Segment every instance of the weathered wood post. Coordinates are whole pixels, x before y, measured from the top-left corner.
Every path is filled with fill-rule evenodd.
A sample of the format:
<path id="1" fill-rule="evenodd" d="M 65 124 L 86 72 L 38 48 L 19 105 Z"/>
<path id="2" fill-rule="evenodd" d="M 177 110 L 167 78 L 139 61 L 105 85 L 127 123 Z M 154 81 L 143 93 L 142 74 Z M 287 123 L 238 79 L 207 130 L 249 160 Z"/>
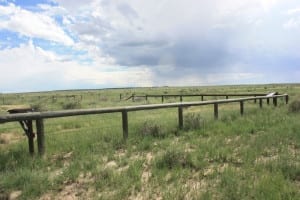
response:
<path id="1" fill-rule="evenodd" d="M 244 102 L 242 101 L 240 101 L 240 114 L 243 115 L 244 113 Z"/>
<path id="2" fill-rule="evenodd" d="M 33 125 L 32 120 L 28 120 L 26 124 L 27 124 L 28 128 L 27 126 L 28 130 L 28 134 L 27 136 L 28 138 L 29 152 L 32 156 L 34 153 L 34 140 L 33 129 Z"/>
<path id="3" fill-rule="evenodd" d="M 122 124 L 123 134 L 123 138 L 125 141 L 128 137 L 128 114 L 126 110 L 123 110 L 122 113 Z"/>
<path id="4" fill-rule="evenodd" d="M 145 99 L 147 102 L 148 98 L 148 95 L 145 95 Z"/>
<path id="5" fill-rule="evenodd" d="M 285 97 L 286 104 L 288 104 L 289 100 L 289 96 L 287 94 Z"/>
<path id="6" fill-rule="evenodd" d="M 263 105 L 262 99 L 259 99 L 259 104 L 261 109 Z"/>
<path id="7" fill-rule="evenodd" d="M 164 103 L 164 96 L 162 94 L 161 99 L 162 103 Z"/>
<path id="8" fill-rule="evenodd" d="M 214 118 L 217 119 L 218 119 L 218 104 L 216 103 L 214 103 Z"/>
<path id="9" fill-rule="evenodd" d="M 201 95 L 201 101 L 204 101 L 204 97 L 205 96 Z"/>
<path id="10" fill-rule="evenodd" d="M 276 108 L 277 105 L 277 97 L 273 97 L 273 103 Z"/>
<path id="11" fill-rule="evenodd" d="M 269 106 L 270 102 L 269 98 L 267 98 L 267 99 L 267 103 Z"/>
<path id="12" fill-rule="evenodd" d="M 227 100 L 229 98 L 227 94 L 226 97 Z"/>
<path id="13" fill-rule="evenodd" d="M 183 100 L 182 95 L 180 95 L 180 102 L 184 101 Z"/>
<path id="14" fill-rule="evenodd" d="M 183 129 L 183 107 L 179 106 L 178 109 L 178 115 L 179 129 Z"/>
<path id="15" fill-rule="evenodd" d="M 36 121 L 37 139 L 38 153 L 41 155 L 43 155 L 45 151 L 45 146 L 44 129 L 44 122 L 42 118 L 38 119 Z"/>

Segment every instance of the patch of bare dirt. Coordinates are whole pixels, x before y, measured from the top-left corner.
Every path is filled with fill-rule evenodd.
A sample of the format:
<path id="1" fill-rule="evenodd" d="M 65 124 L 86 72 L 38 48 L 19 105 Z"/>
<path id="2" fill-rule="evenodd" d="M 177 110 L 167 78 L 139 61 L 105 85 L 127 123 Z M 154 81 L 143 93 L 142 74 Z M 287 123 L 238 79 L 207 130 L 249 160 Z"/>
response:
<path id="1" fill-rule="evenodd" d="M 13 133 L 13 132 L 11 133 L 1 133 L 0 136 L 0 147 L 3 146 L 10 145 L 10 144 L 18 142 L 21 138 L 22 140 L 22 137 L 24 137 L 23 135 L 18 133 Z"/>
<path id="2" fill-rule="evenodd" d="M 22 191 L 18 190 L 19 191 L 14 191 L 10 193 L 9 198 L 9 200 L 15 200 L 19 198 L 22 194 Z"/>
<path id="3" fill-rule="evenodd" d="M 152 152 L 148 152 L 146 155 L 146 158 L 143 164 L 143 171 L 141 175 L 141 189 L 138 193 L 134 193 L 134 190 L 133 192 L 129 198 L 131 200 L 141 200 L 154 199 L 158 200 L 162 199 L 161 194 L 160 196 L 159 192 L 153 193 L 153 191 L 150 191 L 146 188 L 148 188 L 148 183 L 150 179 L 152 176 L 152 174 L 150 170 L 150 166 L 154 156 Z"/>
<path id="4" fill-rule="evenodd" d="M 66 182 L 59 192 L 59 193 L 56 194 L 52 193 L 47 193 L 40 197 L 40 200 L 50 200 L 54 199 L 59 200 L 68 200 L 87 199 L 92 199 L 95 189 L 92 187 L 90 187 L 90 183 L 94 182 L 94 179 L 91 173 L 84 174 L 82 173 L 75 182 Z"/>

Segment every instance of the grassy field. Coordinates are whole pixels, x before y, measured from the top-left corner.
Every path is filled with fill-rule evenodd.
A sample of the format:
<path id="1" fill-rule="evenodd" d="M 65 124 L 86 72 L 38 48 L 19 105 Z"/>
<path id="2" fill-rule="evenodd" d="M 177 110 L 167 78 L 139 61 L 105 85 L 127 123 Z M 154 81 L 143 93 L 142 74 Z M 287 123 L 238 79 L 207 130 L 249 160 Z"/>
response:
<path id="1" fill-rule="evenodd" d="M 292 106 L 292 102 L 300 102 L 300 84 L 285 85 L 267 85 L 196 87 L 174 87 L 67 91 L 63 91 L 17 94 L 0 94 L 0 113 L 5 114 L 7 109 L 30 106 L 43 110 L 56 110 L 76 108 L 93 108 L 160 103 L 162 99 L 138 99 L 134 102 L 124 100 L 132 94 L 174 94 L 219 93 L 266 93 L 274 91 L 290 94 L 289 106 L 281 99 L 277 108 L 264 102 L 262 110 L 253 102 L 245 103 L 244 117 L 240 117 L 239 104 L 234 103 L 219 106 L 219 120 L 213 119 L 213 106 L 190 107 L 184 110 L 184 130 L 178 130 L 177 109 L 130 112 L 128 116 L 129 120 L 129 136 L 127 142 L 122 139 L 121 114 L 110 114 L 50 119 L 45 120 L 46 152 L 45 157 L 30 156 L 28 152 L 27 141 L 21 128 L 17 123 L 0 124 L 0 199 L 9 196 L 20 199 L 186 199 L 300 199 L 300 109 Z M 184 98 L 184 101 L 198 101 L 200 97 Z M 178 102 L 180 99 L 170 98 L 164 102 Z"/>

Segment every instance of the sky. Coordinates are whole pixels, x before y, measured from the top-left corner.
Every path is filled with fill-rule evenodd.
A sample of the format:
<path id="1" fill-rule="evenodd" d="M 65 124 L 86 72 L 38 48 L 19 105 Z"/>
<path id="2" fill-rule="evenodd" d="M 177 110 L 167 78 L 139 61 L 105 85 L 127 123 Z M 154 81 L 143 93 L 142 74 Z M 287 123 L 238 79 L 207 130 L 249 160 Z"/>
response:
<path id="1" fill-rule="evenodd" d="M 0 0 L 0 93 L 40 91 L 70 89 L 88 89 L 126 87 L 173 86 L 193 86 L 239 84 L 292 83 L 300 81 L 300 0 L 150 0 L 41 0 Z"/>

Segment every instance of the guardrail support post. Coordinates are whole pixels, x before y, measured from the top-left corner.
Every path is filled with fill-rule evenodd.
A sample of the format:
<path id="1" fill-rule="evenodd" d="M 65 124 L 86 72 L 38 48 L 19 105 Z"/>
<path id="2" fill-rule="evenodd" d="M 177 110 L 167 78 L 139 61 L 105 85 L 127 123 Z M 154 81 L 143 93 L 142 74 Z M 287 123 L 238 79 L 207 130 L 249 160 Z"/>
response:
<path id="1" fill-rule="evenodd" d="M 259 99 L 259 104 L 261 109 L 263 105 L 262 99 Z"/>
<path id="2" fill-rule="evenodd" d="M 273 97 L 273 103 L 276 108 L 277 105 L 277 97 Z"/>
<path id="3" fill-rule="evenodd" d="M 180 96 L 180 102 L 184 101 L 183 100 L 182 96 Z"/>
<path id="4" fill-rule="evenodd" d="M 240 114 L 243 115 L 244 113 L 244 102 L 242 101 L 240 101 Z"/>
<path id="5" fill-rule="evenodd" d="M 28 138 L 29 152 L 32 156 L 34 153 L 34 142 L 33 127 L 32 120 L 28 120 L 27 127 L 28 125 L 27 129 L 28 127 L 28 134 L 27 136 Z"/>
<path id="6" fill-rule="evenodd" d="M 204 96 L 202 95 L 201 97 L 201 101 L 204 101 Z"/>
<path id="7" fill-rule="evenodd" d="M 179 129 L 183 129 L 183 109 L 180 105 L 178 108 L 178 115 Z"/>
<path id="8" fill-rule="evenodd" d="M 214 103 L 214 118 L 217 119 L 218 119 L 218 104 L 216 103 Z"/>
<path id="9" fill-rule="evenodd" d="M 125 139 L 125 141 L 128 137 L 128 115 L 127 111 L 122 111 L 122 121 L 123 135 L 123 139 Z"/>
<path id="10" fill-rule="evenodd" d="M 288 95 L 286 96 L 285 97 L 286 104 L 288 104 L 289 100 L 289 96 Z"/>
<path id="11" fill-rule="evenodd" d="M 41 155 L 43 155 L 45 151 L 45 146 L 44 129 L 44 123 L 43 119 L 37 119 L 36 122 L 37 138 L 38 153 Z"/>

